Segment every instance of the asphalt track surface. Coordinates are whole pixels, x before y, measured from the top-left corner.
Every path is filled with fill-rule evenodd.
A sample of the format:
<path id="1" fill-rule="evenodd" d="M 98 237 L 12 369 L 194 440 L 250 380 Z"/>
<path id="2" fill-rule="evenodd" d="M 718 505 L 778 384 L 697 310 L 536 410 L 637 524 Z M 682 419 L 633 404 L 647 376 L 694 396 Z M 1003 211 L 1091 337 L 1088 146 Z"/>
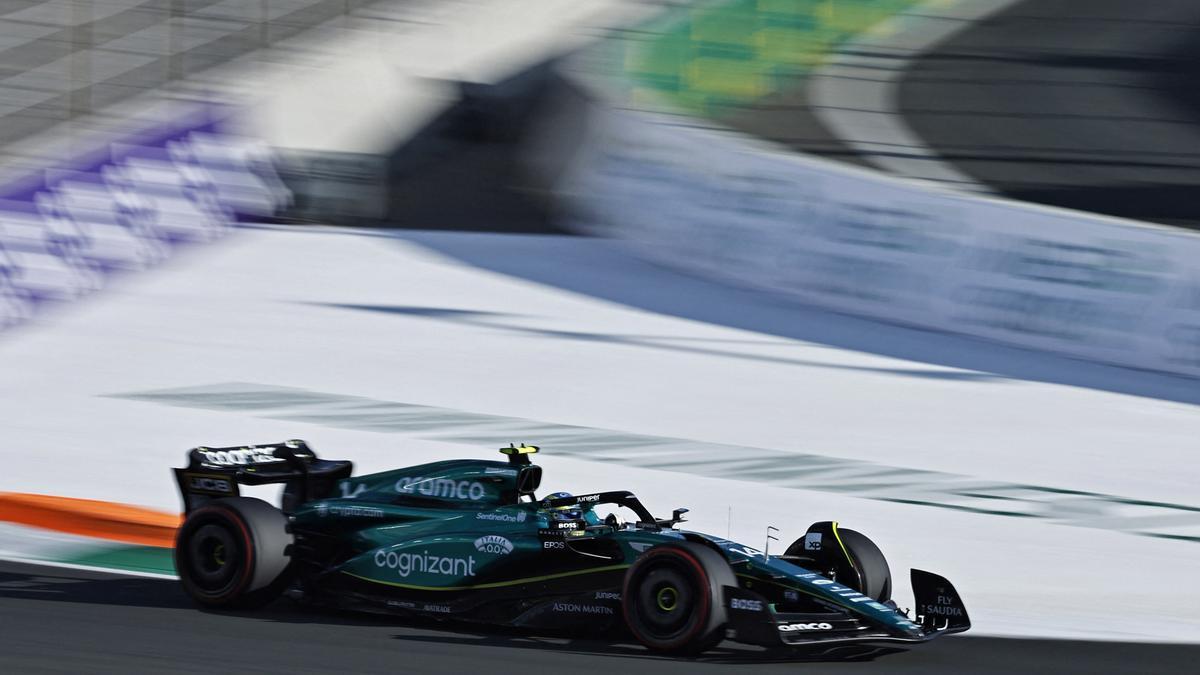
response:
<path id="1" fill-rule="evenodd" d="M 1190 227 L 1200 227 L 1200 203 L 1194 197 L 1195 184 L 1200 183 L 1200 4 L 1192 0 L 1156 0 L 1147 3 L 1124 0 L 1027 0 L 960 31 L 910 64 L 900 85 L 899 108 L 904 120 L 938 155 L 972 177 L 1016 199 Z"/>
<path id="2" fill-rule="evenodd" d="M 1157 673 L 1190 672 L 1200 656 L 1200 645 L 1162 645 L 1025 640 L 952 636 L 912 649 L 864 655 L 855 660 L 762 650 L 725 643 L 704 658 L 693 660 L 658 657 L 633 644 L 556 636 L 535 637 L 512 631 L 448 625 L 433 627 L 366 615 L 321 611 L 283 600 L 257 613 L 207 613 L 193 608 L 174 581 L 0 561 L 0 672 L 11 673 L 278 673 L 354 672 L 359 673 L 520 673 L 543 672 L 606 673 L 777 672 L 832 673 L 1021 673 L 1055 671 L 1057 675 L 1076 673 Z"/>
<path id="3" fill-rule="evenodd" d="M 754 103 L 734 106 L 713 113 L 720 122 L 742 132 L 800 152 L 868 169 L 876 168 L 863 153 L 846 143 L 827 128 L 812 111 L 806 84 L 807 78 L 801 75 L 781 75 L 778 92 Z"/>
<path id="4" fill-rule="evenodd" d="M 1194 186 L 1200 183 L 1200 4 L 1192 0 L 1026 0 L 968 27 L 914 59 L 895 63 L 907 71 L 899 83 L 898 111 L 904 121 L 936 156 L 997 192 L 1014 199 L 1200 229 L 1200 202 L 1194 198 Z M 720 115 L 721 121 L 739 130 L 806 153 L 871 168 L 871 155 L 847 145 L 826 129 L 810 110 L 805 77 L 793 77 L 779 92 L 752 105 L 729 108 Z M 893 152 L 909 154 L 902 145 Z"/>

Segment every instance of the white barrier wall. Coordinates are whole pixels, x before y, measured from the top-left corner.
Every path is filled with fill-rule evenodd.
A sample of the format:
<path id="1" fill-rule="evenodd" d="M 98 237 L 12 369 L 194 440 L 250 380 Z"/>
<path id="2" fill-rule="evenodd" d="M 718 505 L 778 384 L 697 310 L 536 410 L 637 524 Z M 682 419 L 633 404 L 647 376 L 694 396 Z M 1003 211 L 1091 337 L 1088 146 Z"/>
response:
<path id="1" fill-rule="evenodd" d="M 559 187 L 589 233 L 627 240 L 644 254 L 679 268 L 774 291 L 830 309 L 1117 364 L 1200 376 L 1200 236 L 1184 231 L 1063 210 L 947 192 L 815 159 L 775 152 L 736 134 L 687 126 L 687 119 L 596 107 L 591 114 L 592 136 Z"/>

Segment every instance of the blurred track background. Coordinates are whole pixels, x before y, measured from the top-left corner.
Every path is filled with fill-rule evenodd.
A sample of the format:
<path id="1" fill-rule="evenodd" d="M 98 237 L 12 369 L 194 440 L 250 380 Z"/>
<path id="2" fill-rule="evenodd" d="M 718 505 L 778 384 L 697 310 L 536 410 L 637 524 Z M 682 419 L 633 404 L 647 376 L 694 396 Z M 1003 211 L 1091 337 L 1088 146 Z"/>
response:
<path id="1" fill-rule="evenodd" d="M 168 473 L 190 447 L 307 438 L 323 456 L 353 459 L 359 471 L 483 453 L 514 440 L 541 444 L 548 488 L 636 490 L 657 511 L 689 505 L 693 527 L 756 543 L 770 524 L 794 538 L 812 521 L 837 517 L 879 541 L 894 570 L 926 566 L 956 581 L 976 622 L 973 635 L 857 665 L 805 663 L 793 668 L 914 672 L 1186 672 L 1200 641 L 1200 597 L 1187 582 L 1199 563 L 1200 517 L 1193 464 L 1200 386 L 1184 373 L 1127 368 L 849 314 L 650 262 L 634 244 L 561 234 L 585 230 L 554 182 L 585 154 L 598 100 L 621 111 L 655 111 L 688 128 L 741 130 L 768 144 L 965 190 L 1190 226 L 1188 146 L 1195 131 L 1188 48 L 1200 37 L 1190 4 L 807 1 L 707 2 L 157 2 L 81 1 L 3 4 L 0 261 L 3 463 L 0 490 L 147 506 L 167 532 L 179 502 Z M 25 502 L 0 499 L 0 557 L 0 609 L 7 637 L 0 663 L 14 672 L 380 670 L 410 658 L 421 671 L 516 670 L 556 663 L 579 670 L 692 668 L 622 645 L 404 625 L 278 606 L 261 616 L 226 617 L 191 611 L 169 581 L 94 573 L 95 568 L 170 575 L 169 550 L 154 540 L 29 517 Z M 723 650 L 702 665 L 777 670 L 777 655 Z M 270 661 L 213 657 L 214 643 L 276 645 Z M 883 60 L 890 74 L 861 88 L 840 86 Z M 828 102 L 866 96 L 872 116 L 856 118 Z M 47 634 L 74 636 L 53 655 Z M 901 123 L 872 126 L 881 114 Z"/>

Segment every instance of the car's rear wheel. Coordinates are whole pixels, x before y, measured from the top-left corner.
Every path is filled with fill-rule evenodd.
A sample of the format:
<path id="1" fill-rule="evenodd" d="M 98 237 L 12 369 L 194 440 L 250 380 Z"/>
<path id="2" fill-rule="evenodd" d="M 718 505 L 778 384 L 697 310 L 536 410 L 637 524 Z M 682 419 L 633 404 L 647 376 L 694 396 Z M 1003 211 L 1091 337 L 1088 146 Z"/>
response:
<path id="1" fill-rule="evenodd" d="M 287 584 L 289 563 L 288 548 L 291 542 L 287 518 L 282 512 L 261 500 L 242 497 L 215 500 L 191 512 L 177 533 L 174 557 L 176 570 L 185 590 L 194 601 L 206 607 L 240 609 L 259 607 L 275 600 Z"/>
<path id="2" fill-rule="evenodd" d="M 688 542 L 655 546 L 641 556 L 627 572 L 623 590 L 623 609 L 626 623 L 636 639 L 653 650 L 681 654 L 698 654 L 716 645 L 723 639 L 726 616 L 723 604 L 723 586 L 736 586 L 736 580 L 724 557 L 707 547 Z"/>

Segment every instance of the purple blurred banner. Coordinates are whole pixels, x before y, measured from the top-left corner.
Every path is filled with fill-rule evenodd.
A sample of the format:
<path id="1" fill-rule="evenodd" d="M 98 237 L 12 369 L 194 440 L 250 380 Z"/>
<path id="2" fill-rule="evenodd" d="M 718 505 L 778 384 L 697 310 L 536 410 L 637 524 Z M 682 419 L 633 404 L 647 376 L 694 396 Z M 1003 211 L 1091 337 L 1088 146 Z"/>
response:
<path id="1" fill-rule="evenodd" d="M 290 194 L 276 175 L 270 150 L 262 142 L 229 133 L 224 123 L 232 111 L 222 108 L 199 106 L 169 122 L 104 142 L 82 154 L 0 186 L 0 329 L 22 322 L 46 302 L 73 300 L 103 287 L 111 273 L 143 269 L 163 262 L 180 246 L 217 240 L 239 223 L 272 216 L 289 204 Z"/>

